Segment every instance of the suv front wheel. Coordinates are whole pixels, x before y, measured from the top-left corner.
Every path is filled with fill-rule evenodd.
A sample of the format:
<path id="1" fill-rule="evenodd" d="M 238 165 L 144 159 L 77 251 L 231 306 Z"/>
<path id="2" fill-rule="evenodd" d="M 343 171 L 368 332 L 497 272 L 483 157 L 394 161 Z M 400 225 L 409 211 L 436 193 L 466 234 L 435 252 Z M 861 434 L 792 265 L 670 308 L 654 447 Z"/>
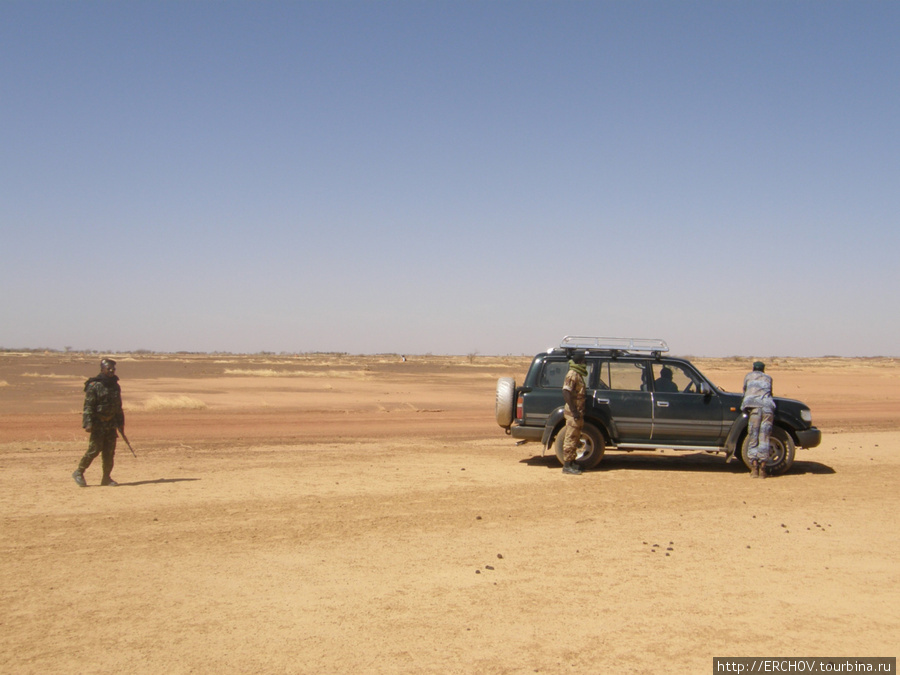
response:
<path id="1" fill-rule="evenodd" d="M 576 462 L 582 470 L 592 469 L 602 460 L 605 450 L 605 441 L 602 433 L 593 425 L 586 423 L 583 429 Z M 556 455 L 560 463 L 564 463 L 564 456 L 563 449 L 565 437 L 565 427 L 563 426 L 557 434 L 554 444 Z"/>
<path id="2" fill-rule="evenodd" d="M 774 427 L 770 439 L 769 459 L 766 463 L 766 470 L 768 474 L 774 476 L 784 474 L 791 466 L 794 460 L 795 452 L 795 445 L 789 433 L 780 427 Z M 748 456 L 748 437 L 745 433 L 741 446 L 741 459 L 746 467 L 750 467 L 750 460 Z"/>

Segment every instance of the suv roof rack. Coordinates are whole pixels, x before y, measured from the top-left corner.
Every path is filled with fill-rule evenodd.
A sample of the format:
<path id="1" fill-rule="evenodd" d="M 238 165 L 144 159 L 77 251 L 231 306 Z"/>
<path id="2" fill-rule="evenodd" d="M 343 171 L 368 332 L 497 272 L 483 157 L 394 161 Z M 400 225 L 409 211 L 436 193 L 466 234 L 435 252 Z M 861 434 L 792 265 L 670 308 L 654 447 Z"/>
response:
<path id="1" fill-rule="evenodd" d="M 657 354 L 669 351 L 667 344 L 663 339 L 635 338 L 596 337 L 586 336 L 565 336 L 558 347 L 568 350 L 574 349 L 599 350 L 617 352 L 639 352 Z"/>

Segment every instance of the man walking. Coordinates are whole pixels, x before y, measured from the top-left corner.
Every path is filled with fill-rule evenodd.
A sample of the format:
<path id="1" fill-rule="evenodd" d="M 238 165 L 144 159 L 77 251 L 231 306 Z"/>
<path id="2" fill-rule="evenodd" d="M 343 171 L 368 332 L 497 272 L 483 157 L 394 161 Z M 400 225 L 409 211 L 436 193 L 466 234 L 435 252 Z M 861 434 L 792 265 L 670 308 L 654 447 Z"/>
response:
<path id="1" fill-rule="evenodd" d="M 116 374 L 116 361 L 105 357 L 101 362 L 101 371 L 99 375 L 86 381 L 84 389 L 85 395 L 83 414 L 83 427 L 90 435 L 89 446 L 72 477 L 80 487 L 87 487 L 84 472 L 98 455 L 101 455 L 103 472 L 101 486 L 118 486 L 111 476 L 113 467 L 118 428 L 124 430 L 124 416 L 121 397 L 121 391 Z"/>
<path id="2" fill-rule="evenodd" d="M 748 457 L 750 461 L 751 478 L 766 478 L 766 464 L 768 460 L 770 438 L 773 426 L 775 406 L 772 393 L 772 378 L 764 372 L 765 366 L 763 362 L 757 360 L 753 365 L 753 370 L 744 377 L 742 411 L 748 415 Z"/>
<path id="3" fill-rule="evenodd" d="M 565 403 L 564 413 L 566 422 L 563 450 L 564 458 L 563 474 L 580 475 L 582 471 L 577 464 L 577 451 L 581 441 L 581 435 L 584 424 L 584 413 L 586 390 L 585 377 L 587 373 L 587 368 L 585 364 L 585 352 L 581 350 L 575 350 L 569 363 L 569 369 L 564 381 L 562 390 Z"/>

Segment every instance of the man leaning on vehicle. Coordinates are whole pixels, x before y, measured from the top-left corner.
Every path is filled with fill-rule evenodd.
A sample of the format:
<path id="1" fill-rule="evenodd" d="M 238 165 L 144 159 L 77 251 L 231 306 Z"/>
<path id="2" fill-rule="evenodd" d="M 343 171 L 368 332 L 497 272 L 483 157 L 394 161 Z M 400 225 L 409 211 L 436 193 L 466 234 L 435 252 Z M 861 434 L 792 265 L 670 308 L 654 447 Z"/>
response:
<path id="1" fill-rule="evenodd" d="M 766 364 L 757 360 L 753 365 L 753 370 L 745 376 L 743 387 L 744 394 L 741 406 L 742 411 L 748 415 L 748 457 L 750 461 L 751 478 L 766 478 L 766 464 L 768 460 L 770 439 L 773 427 L 775 407 L 772 391 L 772 378 L 764 372 Z"/>

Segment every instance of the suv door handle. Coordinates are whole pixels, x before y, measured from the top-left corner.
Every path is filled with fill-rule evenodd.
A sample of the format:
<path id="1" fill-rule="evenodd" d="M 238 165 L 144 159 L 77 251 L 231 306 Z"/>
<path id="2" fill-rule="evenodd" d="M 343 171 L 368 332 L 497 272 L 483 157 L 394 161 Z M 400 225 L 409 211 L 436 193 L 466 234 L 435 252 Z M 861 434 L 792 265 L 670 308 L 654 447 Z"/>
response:
<path id="1" fill-rule="evenodd" d="M 607 406 L 610 402 L 611 401 L 607 398 L 596 398 L 595 396 L 595 402 L 598 403 L 603 404 L 607 404 Z"/>
<path id="2" fill-rule="evenodd" d="M 659 407 L 664 408 L 669 407 L 669 402 L 667 401 L 657 401 L 656 404 Z"/>

